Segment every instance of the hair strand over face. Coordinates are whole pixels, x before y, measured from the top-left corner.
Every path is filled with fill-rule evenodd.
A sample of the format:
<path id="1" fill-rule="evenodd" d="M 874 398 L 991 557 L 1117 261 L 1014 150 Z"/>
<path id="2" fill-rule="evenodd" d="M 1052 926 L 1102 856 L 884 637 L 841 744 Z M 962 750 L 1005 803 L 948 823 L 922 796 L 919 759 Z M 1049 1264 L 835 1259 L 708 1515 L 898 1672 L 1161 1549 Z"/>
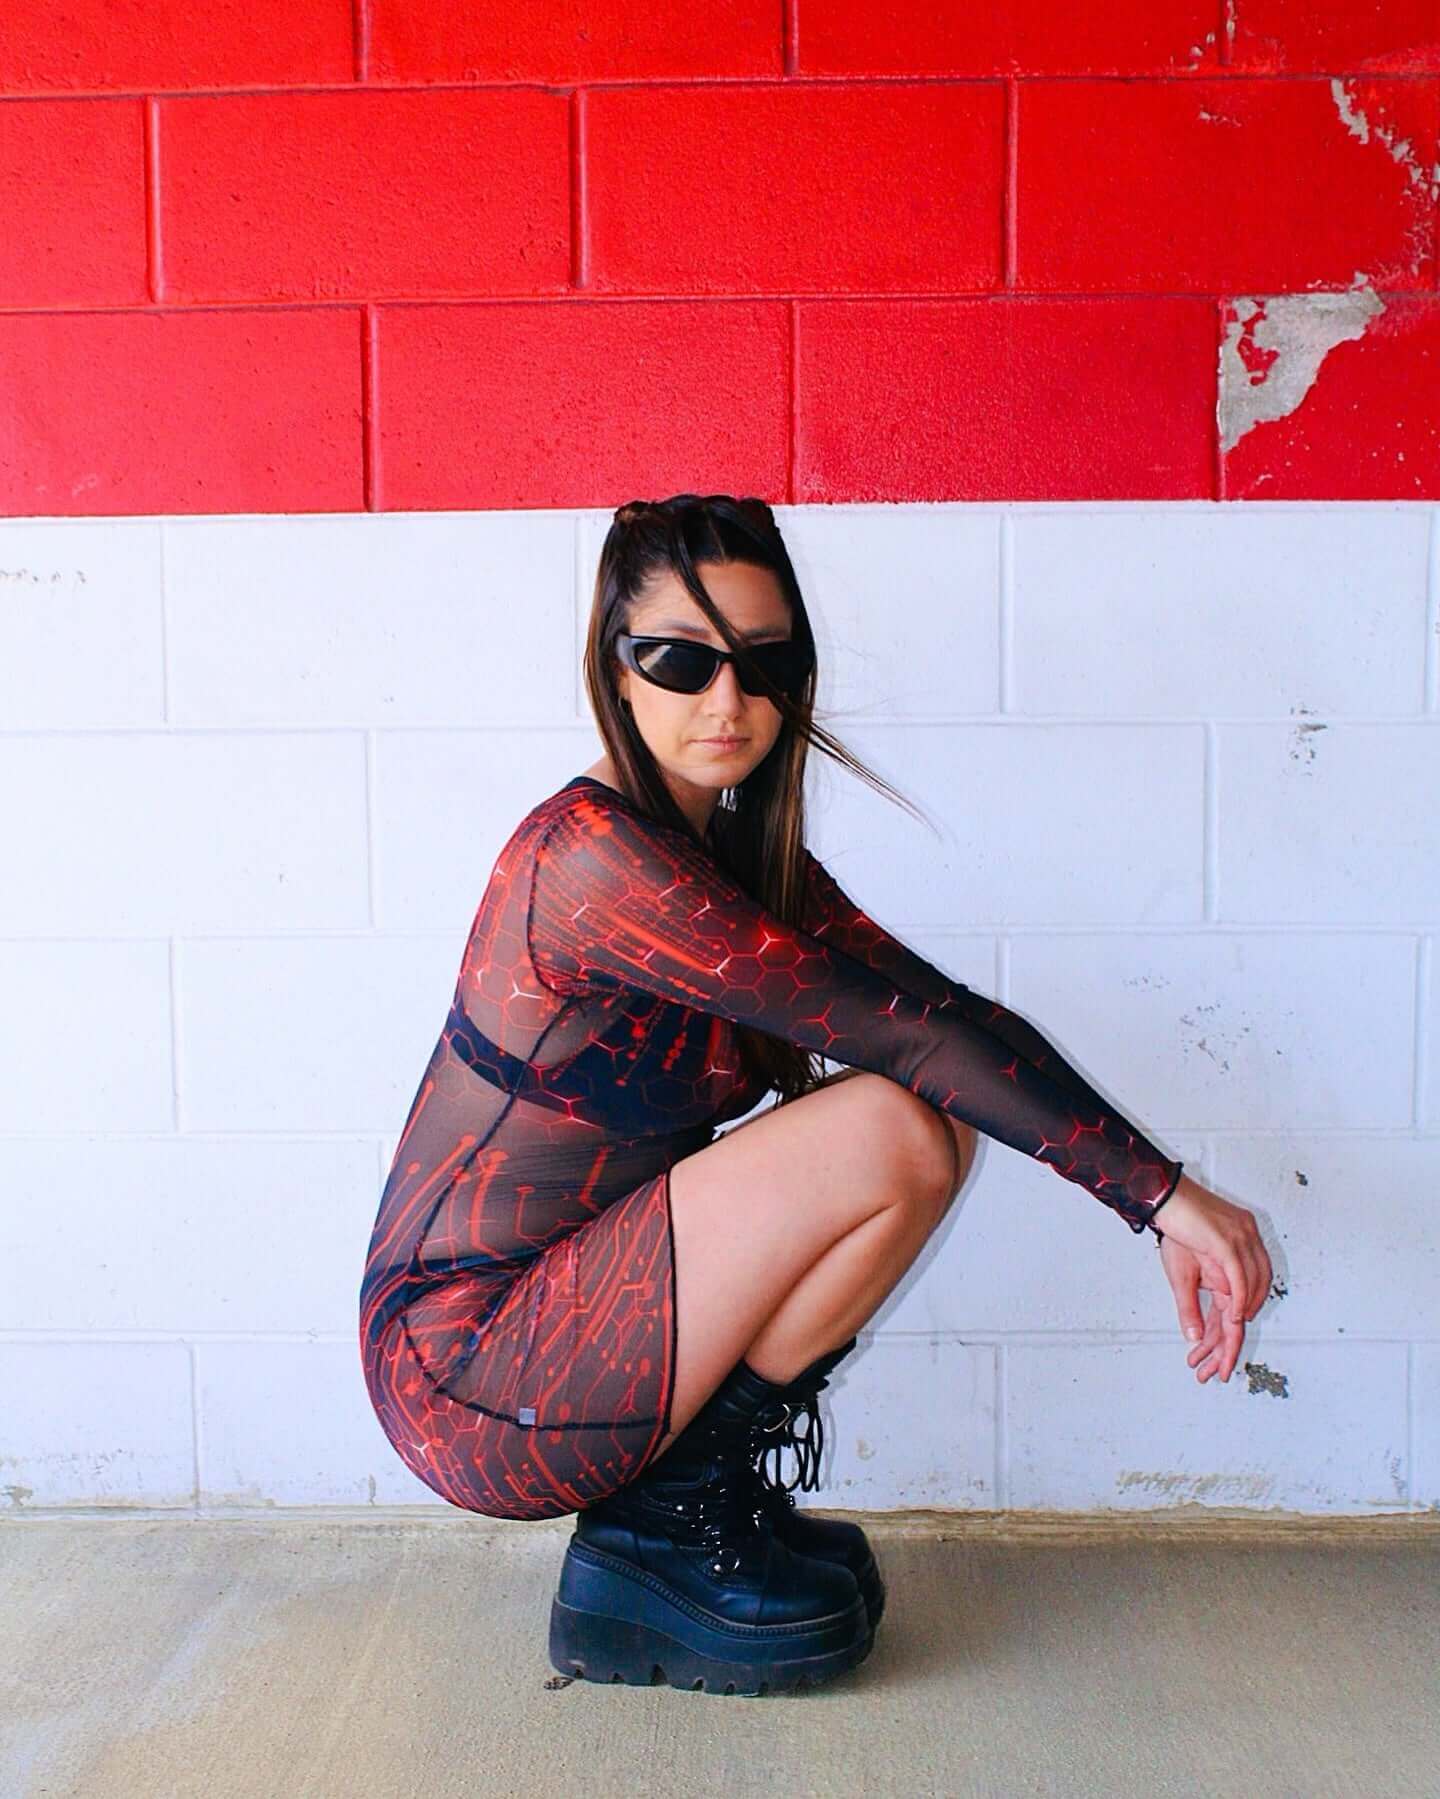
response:
<path id="1" fill-rule="evenodd" d="M 750 668 L 749 648 L 711 598 L 696 570 L 697 563 L 744 562 L 773 572 L 789 607 L 792 638 L 812 649 L 812 668 L 801 690 L 792 698 L 773 688 L 768 695 L 782 715 L 781 731 L 769 753 L 737 786 L 724 789 L 702 847 L 758 901 L 788 924 L 804 923 L 805 765 L 812 745 L 919 818 L 916 808 L 813 719 L 817 670 L 813 663 L 814 639 L 800 586 L 771 507 L 760 499 L 684 493 L 659 502 L 630 501 L 617 508 L 600 553 L 584 657 L 586 691 L 606 751 L 627 797 L 660 822 L 699 840 L 618 693 L 615 638 L 628 628 L 633 606 L 669 573 L 676 576 L 730 649 Z M 780 1104 L 814 1088 L 825 1076 L 819 1055 L 749 1027 L 736 1027 L 745 1071 L 777 1091 Z"/>

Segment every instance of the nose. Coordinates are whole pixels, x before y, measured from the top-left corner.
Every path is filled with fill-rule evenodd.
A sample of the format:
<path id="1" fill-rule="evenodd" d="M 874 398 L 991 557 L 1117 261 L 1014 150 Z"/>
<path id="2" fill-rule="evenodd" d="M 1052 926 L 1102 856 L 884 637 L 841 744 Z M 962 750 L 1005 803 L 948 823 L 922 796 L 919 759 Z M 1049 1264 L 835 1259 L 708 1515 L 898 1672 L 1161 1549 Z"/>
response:
<path id="1" fill-rule="evenodd" d="M 704 695 L 706 712 L 724 720 L 733 720 L 745 711 L 745 699 L 734 664 L 724 663 Z"/>

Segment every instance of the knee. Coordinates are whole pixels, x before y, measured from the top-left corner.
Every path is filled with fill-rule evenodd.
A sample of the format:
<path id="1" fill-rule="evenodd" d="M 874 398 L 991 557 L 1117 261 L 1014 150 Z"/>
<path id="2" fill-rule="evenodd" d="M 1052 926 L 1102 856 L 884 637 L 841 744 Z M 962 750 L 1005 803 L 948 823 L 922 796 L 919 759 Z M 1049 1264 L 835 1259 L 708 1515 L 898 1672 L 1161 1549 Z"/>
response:
<path id="1" fill-rule="evenodd" d="M 868 1109 L 869 1141 L 882 1143 L 895 1160 L 901 1187 L 919 1203 L 933 1205 L 938 1219 L 946 1211 L 968 1175 L 977 1145 L 975 1128 L 949 1116 L 895 1081 L 868 1073 L 856 1081 L 856 1099 Z"/>

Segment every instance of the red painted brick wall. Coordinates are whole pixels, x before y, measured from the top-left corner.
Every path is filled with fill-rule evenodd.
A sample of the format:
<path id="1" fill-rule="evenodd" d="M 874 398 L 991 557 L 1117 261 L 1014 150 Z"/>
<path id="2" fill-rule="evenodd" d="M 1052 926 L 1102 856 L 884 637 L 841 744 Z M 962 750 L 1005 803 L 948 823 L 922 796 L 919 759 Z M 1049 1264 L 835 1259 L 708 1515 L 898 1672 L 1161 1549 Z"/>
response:
<path id="1" fill-rule="evenodd" d="M 756 492 L 777 503 L 895 500 L 1333 498 L 1432 499 L 1440 495 L 1440 0 L 1122 0 L 1101 9 L 1040 3 L 891 8 L 866 0 L 571 0 L 543 5 L 441 0 L 100 0 L 6 0 L 0 37 L 0 513 L 25 515 L 601 506 L 684 488 Z"/>

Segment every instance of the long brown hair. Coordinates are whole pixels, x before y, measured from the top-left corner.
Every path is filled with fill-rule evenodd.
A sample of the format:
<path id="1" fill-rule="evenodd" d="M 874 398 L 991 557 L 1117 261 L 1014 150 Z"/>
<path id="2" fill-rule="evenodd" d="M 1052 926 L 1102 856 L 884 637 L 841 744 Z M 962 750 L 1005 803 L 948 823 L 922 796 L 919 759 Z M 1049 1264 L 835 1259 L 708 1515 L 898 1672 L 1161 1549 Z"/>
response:
<path id="1" fill-rule="evenodd" d="M 814 639 L 797 577 L 769 504 L 756 498 L 682 493 L 660 502 L 631 501 L 616 509 L 599 558 L 584 659 L 585 684 L 600 734 L 627 798 L 659 821 L 689 836 L 759 902 L 787 924 L 801 924 L 804 903 L 805 765 L 811 744 L 920 818 L 915 807 L 814 720 Z M 629 628 L 630 607 L 669 571 L 676 574 L 728 646 L 748 665 L 748 647 L 710 597 L 695 569 L 698 562 L 741 562 L 772 570 L 789 605 L 792 637 L 812 649 L 812 670 L 794 699 L 774 689 L 769 696 L 783 717 L 779 736 L 766 757 L 738 786 L 723 790 L 703 843 L 675 799 L 617 690 L 615 637 Z M 819 1055 L 751 1027 L 736 1026 L 743 1066 L 786 1102 L 814 1088 L 824 1077 Z"/>

